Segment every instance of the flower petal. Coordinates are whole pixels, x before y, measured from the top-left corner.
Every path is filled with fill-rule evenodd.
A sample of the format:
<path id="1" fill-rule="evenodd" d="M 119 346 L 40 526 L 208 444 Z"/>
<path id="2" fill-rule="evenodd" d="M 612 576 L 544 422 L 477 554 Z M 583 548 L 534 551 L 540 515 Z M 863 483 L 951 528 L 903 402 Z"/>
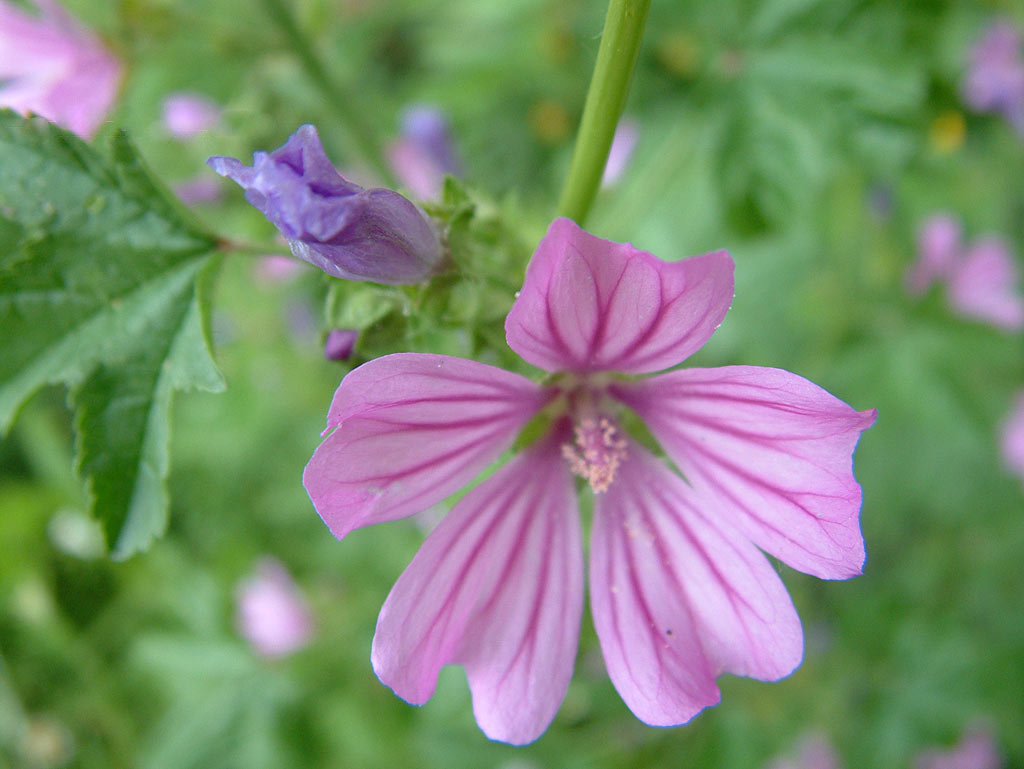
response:
<path id="1" fill-rule="evenodd" d="M 749 542 L 729 528 L 713 521 L 713 503 L 700 495 L 637 443 L 630 443 L 626 459 L 609 491 L 597 497 L 591 559 L 591 594 L 595 623 L 613 682 L 631 709 L 644 721 L 655 725 L 681 724 L 720 699 L 713 678 L 723 671 L 773 681 L 791 673 L 802 658 L 802 630 L 788 593 L 766 558 Z"/>
<path id="2" fill-rule="evenodd" d="M 336 392 L 328 416 L 328 429 L 338 427 L 320 445 L 305 468 L 303 483 L 320 516 L 339 539 L 355 528 L 407 516 L 422 511 L 460 489 L 509 447 L 521 427 L 550 397 L 549 393 L 525 378 L 490 366 L 447 356 L 406 353 L 385 356 L 366 363 L 346 375 Z"/>
<path id="3" fill-rule="evenodd" d="M 558 441 L 551 438 L 520 456 L 468 494 L 432 532 L 392 590 L 381 611 L 373 644 L 372 659 L 376 674 L 403 699 L 420 705 L 432 696 L 441 666 L 460 663 L 466 668 L 477 722 L 489 738 L 521 745 L 533 741 L 548 727 L 566 693 L 574 665 L 582 607 L 583 573 L 581 536 L 573 485 L 559 454 Z"/>
<path id="4" fill-rule="evenodd" d="M 686 369 L 640 381 L 614 385 L 609 391 L 641 416 L 692 485 L 716 498 L 723 515 L 761 548 L 798 570 L 829 580 L 859 575 L 864 559 L 864 545 L 859 525 L 862 492 L 852 473 L 852 455 L 861 432 L 874 424 L 876 410 L 859 412 L 807 380 L 783 370 L 748 366 L 736 366 L 711 369 Z"/>
<path id="5" fill-rule="evenodd" d="M 568 219 L 556 219 L 538 246 L 527 270 L 524 286 L 506 319 L 507 343 L 528 362 L 549 371 L 571 371 L 582 373 L 606 370 L 634 373 L 658 371 L 677 364 L 703 346 L 721 322 L 733 298 L 733 263 L 727 252 L 720 251 L 672 263 L 663 262 L 647 252 L 590 235 Z"/>

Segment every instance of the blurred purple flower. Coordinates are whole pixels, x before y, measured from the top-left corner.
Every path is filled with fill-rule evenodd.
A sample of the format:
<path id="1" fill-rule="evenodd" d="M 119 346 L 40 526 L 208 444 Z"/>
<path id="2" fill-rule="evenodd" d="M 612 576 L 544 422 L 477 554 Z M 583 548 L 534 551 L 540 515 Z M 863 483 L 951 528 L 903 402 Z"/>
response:
<path id="1" fill-rule="evenodd" d="M 33 112 L 85 138 L 93 135 L 112 107 L 121 78 L 121 65 L 93 35 L 79 24 L 53 0 L 34 0 L 41 14 L 31 14 L 4 0 L 0 0 L 0 107 L 8 107 L 23 113 Z"/>
<path id="2" fill-rule="evenodd" d="M 968 247 L 964 245 L 959 221 L 949 214 L 939 214 L 926 220 L 919 231 L 917 259 L 908 271 L 905 282 L 908 293 L 921 295 L 935 282 L 945 282 L 949 302 L 954 311 L 965 317 L 983 321 L 1003 330 L 1012 331 L 1024 328 L 1024 298 L 1018 289 L 1019 272 L 1009 248 L 1001 239 L 991 236 L 978 239 Z"/>
<path id="3" fill-rule="evenodd" d="M 602 187 L 612 187 L 623 177 L 639 139 L 639 124 L 630 119 L 624 118 L 619 123 L 616 129 L 605 166 L 601 183 Z"/>
<path id="4" fill-rule="evenodd" d="M 968 71 L 963 86 L 964 101 L 976 111 L 1001 113 L 1019 132 L 1024 133 L 1024 58 L 1022 54 L 1022 37 L 1020 31 L 1011 21 L 1004 19 L 991 23 L 978 42 L 971 48 Z"/>
<path id="5" fill-rule="evenodd" d="M 237 625 L 241 634 L 259 654 L 271 658 L 285 656 L 306 646 L 312 637 L 314 626 L 312 615 L 307 604 L 287 570 L 280 562 L 272 558 L 265 558 L 259 562 L 254 574 L 240 582 L 237 591 Z"/>
<path id="6" fill-rule="evenodd" d="M 852 473 L 852 453 L 861 433 L 876 420 L 874 410 L 860 412 L 794 373 L 763 367 L 673 368 L 704 345 L 722 320 L 734 296 L 733 261 L 724 250 L 670 263 L 625 244 L 602 240 L 560 217 L 538 245 L 505 326 L 508 345 L 527 362 L 549 373 L 543 385 L 493 366 L 443 355 L 393 354 L 370 361 L 344 376 L 328 411 L 328 434 L 306 466 L 303 482 L 318 513 L 338 539 L 360 527 L 414 515 L 455 493 L 507 451 L 525 425 L 541 415 L 548 431 L 460 499 L 430 535 L 389 594 L 379 617 L 371 655 L 375 672 L 403 699 L 420 705 L 432 696 L 441 667 L 459 663 L 466 669 L 477 723 L 491 739 L 523 745 L 547 729 L 567 691 L 575 659 L 583 600 L 584 564 L 574 474 L 587 480 L 595 495 L 589 571 L 592 614 L 609 675 L 628 707 L 646 724 L 681 725 L 721 699 L 715 679 L 725 671 L 768 681 L 785 677 L 801 662 L 803 643 L 799 619 L 782 581 L 759 547 L 797 569 L 831 580 L 859 575 L 865 555 L 859 520 L 862 492 Z M 619 420 L 626 409 L 642 420 L 685 478 L 631 437 Z"/>
<path id="7" fill-rule="evenodd" d="M 271 153 L 255 152 L 252 166 L 248 167 L 231 157 L 210 157 L 207 162 L 214 171 L 235 181 L 245 190 L 246 199 L 266 216 L 285 236 L 293 253 L 333 276 L 350 280 L 365 280 L 388 284 L 410 284 L 424 281 L 440 268 L 443 254 L 437 231 L 422 210 L 398 193 L 385 189 L 365 189 L 343 178 L 327 157 L 313 125 L 304 125 L 280 148 Z"/>
<path id="8" fill-rule="evenodd" d="M 1002 456 L 1007 467 L 1024 481 L 1024 389 L 1017 394 L 1014 407 L 1004 424 L 1002 428 Z"/>
<path id="9" fill-rule="evenodd" d="M 330 360 L 343 361 L 351 357 L 359 334 L 358 330 L 352 329 L 332 329 L 328 334 L 325 341 L 324 350 L 324 357 Z"/>
<path id="10" fill-rule="evenodd" d="M 223 193 L 221 183 L 205 174 L 203 174 L 175 185 L 173 189 L 180 200 L 187 205 L 193 205 L 216 202 L 221 199 Z"/>
<path id="11" fill-rule="evenodd" d="M 221 109 L 217 103 L 199 93 L 177 92 L 164 99 L 162 113 L 164 125 L 173 136 L 182 139 L 190 138 L 214 127 L 220 119 Z"/>
<path id="12" fill-rule="evenodd" d="M 916 758 L 913 765 L 914 769 L 1000 769 L 1003 765 L 999 750 L 991 733 L 983 727 L 976 727 L 964 735 L 957 746 L 948 750 L 934 749 L 923 751 Z"/>
<path id="13" fill-rule="evenodd" d="M 765 769 L 840 769 L 841 764 L 837 753 L 828 739 L 820 734 L 808 734 L 801 739 L 794 753 L 789 756 L 777 759 L 767 765 Z"/>
<path id="14" fill-rule="evenodd" d="M 429 106 L 409 107 L 403 114 L 401 136 L 389 149 L 389 163 L 403 186 L 407 187 L 418 199 L 431 200 L 440 198 L 445 174 L 461 175 L 462 169 L 452 144 L 450 128 L 444 113 L 437 108 Z"/>

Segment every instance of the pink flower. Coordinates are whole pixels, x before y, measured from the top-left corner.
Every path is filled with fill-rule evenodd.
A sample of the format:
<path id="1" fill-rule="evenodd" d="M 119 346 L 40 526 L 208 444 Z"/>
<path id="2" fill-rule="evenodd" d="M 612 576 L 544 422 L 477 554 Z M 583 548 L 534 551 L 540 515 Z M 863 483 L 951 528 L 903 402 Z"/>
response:
<path id="1" fill-rule="evenodd" d="M 1016 287 L 1019 281 L 1019 271 L 1005 242 L 997 238 L 992 237 L 977 240 L 964 254 L 949 280 L 948 293 L 950 304 L 962 315 L 984 321 L 1002 329 L 1012 331 L 1024 328 L 1024 300 Z"/>
<path id="2" fill-rule="evenodd" d="M 1024 389 L 1017 394 L 1015 405 L 1011 413 L 1005 422 L 1002 429 L 1002 453 L 1005 464 L 1010 470 L 1024 479 Z"/>
<path id="3" fill-rule="evenodd" d="M 92 34 L 83 28 L 63 10 L 55 0 L 35 0 L 41 15 L 28 14 L 5 0 L 0 0 L 0 104 L 23 113 L 34 112 L 86 138 L 93 135 L 113 104 L 121 77 L 120 65 Z"/>
<path id="4" fill-rule="evenodd" d="M 573 473 L 587 479 L 595 495 L 590 561 L 590 602 L 608 673 L 627 705 L 641 720 L 654 725 L 679 725 L 720 700 L 715 678 L 724 671 L 771 681 L 787 676 L 802 660 L 802 632 L 794 607 L 774 568 L 757 546 L 803 571 L 828 579 L 859 575 L 865 554 L 858 521 L 862 491 L 852 475 L 851 455 L 861 432 L 874 422 L 875 411 L 858 412 L 806 380 L 785 371 L 747 366 L 678 370 L 644 379 L 636 377 L 674 366 L 702 347 L 723 319 L 733 297 L 733 262 L 724 250 L 669 264 L 635 248 L 593 237 L 567 219 L 557 219 L 539 245 L 506 323 L 507 342 L 524 360 L 550 373 L 544 384 L 481 363 L 438 355 L 393 354 L 368 362 L 345 376 L 328 411 L 328 435 L 305 468 L 304 484 L 318 512 L 339 539 L 355 528 L 414 515 L 456 492 L 500 457 L 530 420 L 548 424 L 542 436 L 465 495 L 433 531 L 392 590 L 381 611 L 372 650 L 374 670 L 401 698 L 418 705 L 431 698 L 441 666 L 458 663 L 466 669 L 478 724 L 490 738 L 522 745 L 537 738 L 553 719 L 568 686 L 575 660 L 583 598 L 583 548 Z M 640 417 L 688 481 L 626 431 Z"/>
<path id="5" fill-rule="evenodd" d="M 931 749 L 919 754 L 914 763 L 914 769 L 1000 769 L 1003 765 L 998 748 L 991 734 L 985 728 L 975 727 L 963 737 L 958 745 L 949 750 Z"/>
<path id="6" fill-rule="evenodd" d="M 808 734 L 801 739 L 796 751 L 792 756 L 776 760 L 769 764 L 767 769 L 840 769 L 840 762 L 839 757 L 834 748 L 827 738 L 819 734 Z"/>
<path id="7" fill-rule="evenodd" d="M 200 94 L 187 92 L 178 92 L 168 96 L 164 101 L 162 111 L 164 125 L 173 136 L 182 139 L 191 138 L 214 127 L 220 119 L 221 109 L 217 103 Z"/>
<path id="8" fill-rule="evenodd" d="M 939 214 L 926 220 L 919 231 L 917 260 L 906 275 L 907 291 L 913 295 L 921 295 L 936 281 L 946 282 L 948 300 L 954 311 L 965 317 L 986 322 L 998 328 L 1010 331 L 1024 328 L 1024 299 L 1016 288 L 1019 281 L 1019 271 L 1005 242 L 993 236 L 978 239 L 968 247 L 964 246 L 959 221 L 949 214 Z"/>
<path id="9" fill-rule="evenodd" d="M 313 620 L 308 606 L 285 567 L 275 559 L 267 558 L 258 564 L 255 574 L 242 581 L 239 585 L 237 593 L 237 623 L 240 632 L 259 654 L 271 658 L 286 656 L 307 645 L 313 633 Z"/>

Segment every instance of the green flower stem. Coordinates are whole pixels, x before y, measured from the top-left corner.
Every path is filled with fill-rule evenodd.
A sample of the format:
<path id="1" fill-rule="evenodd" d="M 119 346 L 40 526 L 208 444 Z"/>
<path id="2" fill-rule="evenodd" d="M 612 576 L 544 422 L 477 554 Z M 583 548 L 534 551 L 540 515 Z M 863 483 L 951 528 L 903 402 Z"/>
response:
<path id="1" fill-rule="evenodd" d="M 558 207 L 558 214 L 572 219 L 582 226 L 598 190 L 616 127 L 625 104 L 637 59 L 651 0 L 610 0 L 603 33 L 568 174 Z"/>
<path id="2" fill-rule="evenodd" d="M 330 73 L 316 52 L 312 43 L 300 29 L 285 0 L 263 0 L 263 4 L 285 37 L 292 51 L 299 59 L 311 79 L 321 91 L 340 121 L 347 129 L 358 151 L 382 178 L 385 184 L 392 187 L 396 186 L 396 180 L 384 158 L 372 126 L 362 117 L 363 113 L 356 107 L 358 101 L 347 87 Z"/>

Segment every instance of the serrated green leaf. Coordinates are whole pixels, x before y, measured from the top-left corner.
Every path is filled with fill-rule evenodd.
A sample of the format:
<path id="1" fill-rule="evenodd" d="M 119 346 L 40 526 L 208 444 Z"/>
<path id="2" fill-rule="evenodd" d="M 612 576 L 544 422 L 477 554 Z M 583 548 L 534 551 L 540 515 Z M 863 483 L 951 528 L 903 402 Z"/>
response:
<path id="1" fill-rule="evenodd" d="M 42 385 L 59 381 L 72 386 L 78 436 L 77 465 L 89 488 L 93 514 L 102 522 L 115 556 L 122 557 L 145 547 L 165 527 L 168 418 L 172 390 L 192 387 L 218 391 L 225 386 L 209 352 L 207 290 L 214 264 L 209 255 L 216 243 L 151 176 L 123 133 L 112 136 L 107 157 L 69 133 L 38 118 L 25 119 L 9 111 L 0 111 L 0 347 L 0 432 L 10 425 L 20 404 Z"/>

